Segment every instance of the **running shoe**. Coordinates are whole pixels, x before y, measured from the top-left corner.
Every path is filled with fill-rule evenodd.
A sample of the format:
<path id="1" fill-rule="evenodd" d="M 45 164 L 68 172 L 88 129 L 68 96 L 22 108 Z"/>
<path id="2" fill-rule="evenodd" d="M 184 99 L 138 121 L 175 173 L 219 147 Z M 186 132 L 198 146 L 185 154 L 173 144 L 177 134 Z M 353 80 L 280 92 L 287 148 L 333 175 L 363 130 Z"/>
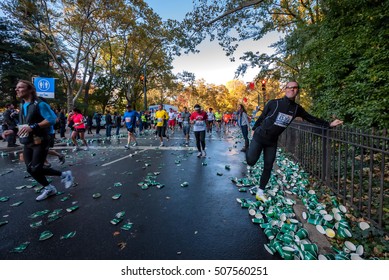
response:
<path id="1" fill-rule="evenodd" d="M 138 146 L 138 144 L 139 143 L 135 142 L 131 145 L 135 147 L 136 146 Z"/>
<path id="2" fill-rule="evenodd" d="M 265 195 L 263 190 L 258 188 L 256 194 L 256 199 L 260 201 L 266 202 L 267 200 L 267 199 Z"/>
<path id="3" fill-rule="evenodd" d="M 78 146 L 77 146 L 73 148 L 73 152 L 76 152 L 80 150 Z"/>
<path id="4" fill-rule="evenodd" d="M 199 159 L 202 155 L 202 152 L 198 152 L 197 156 Z"/>
<path id="5" fill-rule="evenodd" d="M 125 147 L 124 145 L 125 149 L 129 149 L 130 148 L 129 145 L 125 145 Z"/>
<path id="6" fill-rule="evenodd" d="M 163 147 L 164 145 L 164 143 L 162 141 L 160 144 L 160 147 Z"/>
<path id="7" fill-rule="evenodd" d="M 89 151 L 89 147 L 87 146 L 85 146 L 84 149 L 84 151 Z"/>
<path id="8" fill-rule="evenodd" d="M 65 156 L 64 155 L 60 155 L 59 158 L 59 162 L 62 164 L 66 163 L 65 162 Z"/>
<path id="9" fill-rule="evenodd" d="M 37 198 L 36 196 L 36 201 L 41 201 L 49 197 L 50 196 L 55 195 L 57 192 L 56 188 L 54 186 L 50 185 L 49 185 L 45 187 L 42 192 Z"/>
<path id="10" fill-rule="evenodd" d="M 68 171 L 63 172 L 64 177 L 63 178 L 61 181 L 63 183 L 64 183 L 66 189 L 71 187 L 73 185 L 74 177 L 73 178 L 72 173 L 70 170 Z"/>
<path id="11" fill-rule="evenodd" d="M 202 151 L 202 155 L 200 156 L 205 157 L 206 157 L 206 152 L 204 151 Z"/>

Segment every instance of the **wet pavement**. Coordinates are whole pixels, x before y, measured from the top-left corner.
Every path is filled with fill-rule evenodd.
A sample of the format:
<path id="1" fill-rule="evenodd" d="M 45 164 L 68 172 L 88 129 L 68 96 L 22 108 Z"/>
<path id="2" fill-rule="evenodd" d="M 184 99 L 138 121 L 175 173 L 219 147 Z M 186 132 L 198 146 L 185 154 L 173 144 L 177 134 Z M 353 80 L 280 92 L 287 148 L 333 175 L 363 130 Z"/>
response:
<path id="1" fill-rule="evenodd" d="M 124 150 L 125 138 L 118 139 L 93 141 L 89 151 L 72 152 L 72 146 L 56 146 L 55 149 L 66 155 L 66 164 L 60 165 L 56 158 L 50 158 L 53 167 L 63 171 L 70 169 L 75 177 L 75 186 L 66 190 L 58 178 L 53 177 L 53 185 L 62 193 L 40 202 L 35 201 L 36 193 L 26 172 L 24 163 L 19 160 L 20 149 L 3 152 L 0 158 L 0 197 L 9 199 L 0 203 L 0 222 L 9 221 L 0 227 L 0 259 L 86 259 L 90 260 L 105 259 L 155 259 L 162 260 L 185 259 L 212 260 L 279 259 L 276 255 L 269 255 L 263 245 L 267 240 L 262 230 L 249 219 L 247 209 L 242 209 L 235 199 L 240 198 L 254 199 L 250 193 L 240 193 L 230 177 L 242 177 L 247 172 L 243 153 L 239 152 L 242 145 L 236 137 L 237 131 L 225 134 L 214 133 L 206 138 L 207 158 L 196 158 L 197 152 L 192 139 L 188 148 L 183 145 L 183 133 L 177 130 L 165 147 L 158 147 L 159 141 L 152 135 L 138 137 L 139 146 Z M 117 213 L 125 211 L 122 221 L 115 226 L 111 222 Z M 46 240 L 39 241 L 41 234 L 48 230 L 54 235 Z M 11 251 L 28 241 L 26 249 L 18 253 Z M 65 210 L 73 206 L 79 206 L 73 213 Z M 70 238 L 62 238 L 70 233 L 76 234 Z M 142 188 L 142 182 L 153 186 Z M 126 224 L 130 225 L 130 229 L 121 229 Z M 102 194 L 98 199 L 92 196 L 98 193 Z M 225 165 L 230 165 L 230 170 L 225 169 Z M 112 199 L 116 195 L 121 196 L 117 199 Z M 34 213 L 41 216 L 31 217 Z M 54 209 L 59 214 L 53 215 Z"/>

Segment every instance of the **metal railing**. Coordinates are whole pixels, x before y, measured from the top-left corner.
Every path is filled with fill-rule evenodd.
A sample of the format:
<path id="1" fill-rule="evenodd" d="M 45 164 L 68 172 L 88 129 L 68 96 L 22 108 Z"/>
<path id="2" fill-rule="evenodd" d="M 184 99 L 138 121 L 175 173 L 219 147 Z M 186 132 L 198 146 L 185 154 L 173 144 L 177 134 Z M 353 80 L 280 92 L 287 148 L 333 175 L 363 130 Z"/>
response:
<path id="1" fill-rule="evenodd" d="M 292 155 L 308 172 L 327 186 L 346 204 L 350 206 L 362 216 L 370 221 L 376 226 L 387 232 L 389 201 L 389 150 L 389 140 L 386 129 L 380 131 L 343 128 L 326 129 L 311 125 L 305 122 L 294 121 L 279 138 L 279 145 Z"/>

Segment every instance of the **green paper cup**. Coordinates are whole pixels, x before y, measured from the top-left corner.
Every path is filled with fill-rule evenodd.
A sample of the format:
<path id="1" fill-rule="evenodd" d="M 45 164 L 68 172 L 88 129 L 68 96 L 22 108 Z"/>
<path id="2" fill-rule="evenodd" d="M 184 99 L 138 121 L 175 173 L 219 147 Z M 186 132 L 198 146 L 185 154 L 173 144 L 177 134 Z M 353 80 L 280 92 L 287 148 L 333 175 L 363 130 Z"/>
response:
<path id="1" fill-rule="evenodd" d="M 315 256 L 319 255 L 318 254 L 318 246 L 315 244 L 301 244 L 300 246 L 303 251 L 305 252 L 309 252 Z"/>
<path id="2" fill-rule="evenodd" d="M 283 259 L 288 260 L 294 260 L 294 249 L 293 251 L 285 250 L 287 248 L 292 248 L 290 247 L 283 247 L 282 249 L 282 253 L 280 254 Z"/>
<path id="3" fill-rule="evenodd" d="M 267 236 L 269 240 L 271 240 L 275 238 L 275 230 L 272 229 L 272 228 L 268 228 L 264 230 L 265 235 Z"/>
<path id="4" fill-rule="evenodd" d="M 269 254 L 274 255 L 274 254 L 276 251 L 276 249 L 270 244 L 264 244 L 264 246 L 266 250 Z"/>
<path id="5" fill-rule="evenodd" d="M 319 215 L 315 215 L 317 216 L 309 216 L 307 220 L 307 222 L 314 225 L 318 225 L 321 224 L 323 218 Z"/>
<path id="6" fill-rule="evenodd" d="M 274 227 L 269 223 L 263 223 L 259 225 L 261 226 L 260 227 L 264 229 L 270 228 Z"/>
<path id="7" fill-rule="evenodd" d="M 294 236 L 290 234 L 284 234 L 282 238 L 282 240 L 285 244 L 289 245 L 287 244 L 292 244 L 294 241 Z"/>
<path id="8" fill-rule="evenodd" d="M 303 239 L 307 238 L 309 233 L 308 232 L 305 228 L 301 228 L 296 232 L 295 236 L 297 236 L 300 240 Z"/>
<path id="9" fill-rule="evenodd" d="M 254 218 L 252 219 L 252 223 L 257 224 L 263 224 L 265 222 L 263 218 L 262 219 Z"/>
<path id="10" fill-rule="evenodd" d="M 307 260 L 317 260 L 316 256 L 310 252 L 308 251 L 303 251 L 302 253 L 304 258 L 302 259 Z"/>
<path id="11" fill-rule="evenodd" d="M 288 233 L 291 231 L 294 232 L 296 232 L 298 228 L 297 224 L 288 224 L 284 223 L 281 228 L 281 232 Z"/>

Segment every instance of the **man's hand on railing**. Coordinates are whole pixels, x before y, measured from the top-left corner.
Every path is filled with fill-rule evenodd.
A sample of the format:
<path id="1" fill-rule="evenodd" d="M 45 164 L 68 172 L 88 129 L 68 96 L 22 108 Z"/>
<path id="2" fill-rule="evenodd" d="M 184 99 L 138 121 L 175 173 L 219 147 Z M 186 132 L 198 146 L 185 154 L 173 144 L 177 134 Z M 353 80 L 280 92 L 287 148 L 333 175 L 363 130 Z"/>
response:
<path id="1" fill-rule="evenodd" d="M 335 127 L 339 125 L 342 125 L 343 123 L 343 121 L 338 119 L 335 120 L 330 123 L 330 127 Z"/>

